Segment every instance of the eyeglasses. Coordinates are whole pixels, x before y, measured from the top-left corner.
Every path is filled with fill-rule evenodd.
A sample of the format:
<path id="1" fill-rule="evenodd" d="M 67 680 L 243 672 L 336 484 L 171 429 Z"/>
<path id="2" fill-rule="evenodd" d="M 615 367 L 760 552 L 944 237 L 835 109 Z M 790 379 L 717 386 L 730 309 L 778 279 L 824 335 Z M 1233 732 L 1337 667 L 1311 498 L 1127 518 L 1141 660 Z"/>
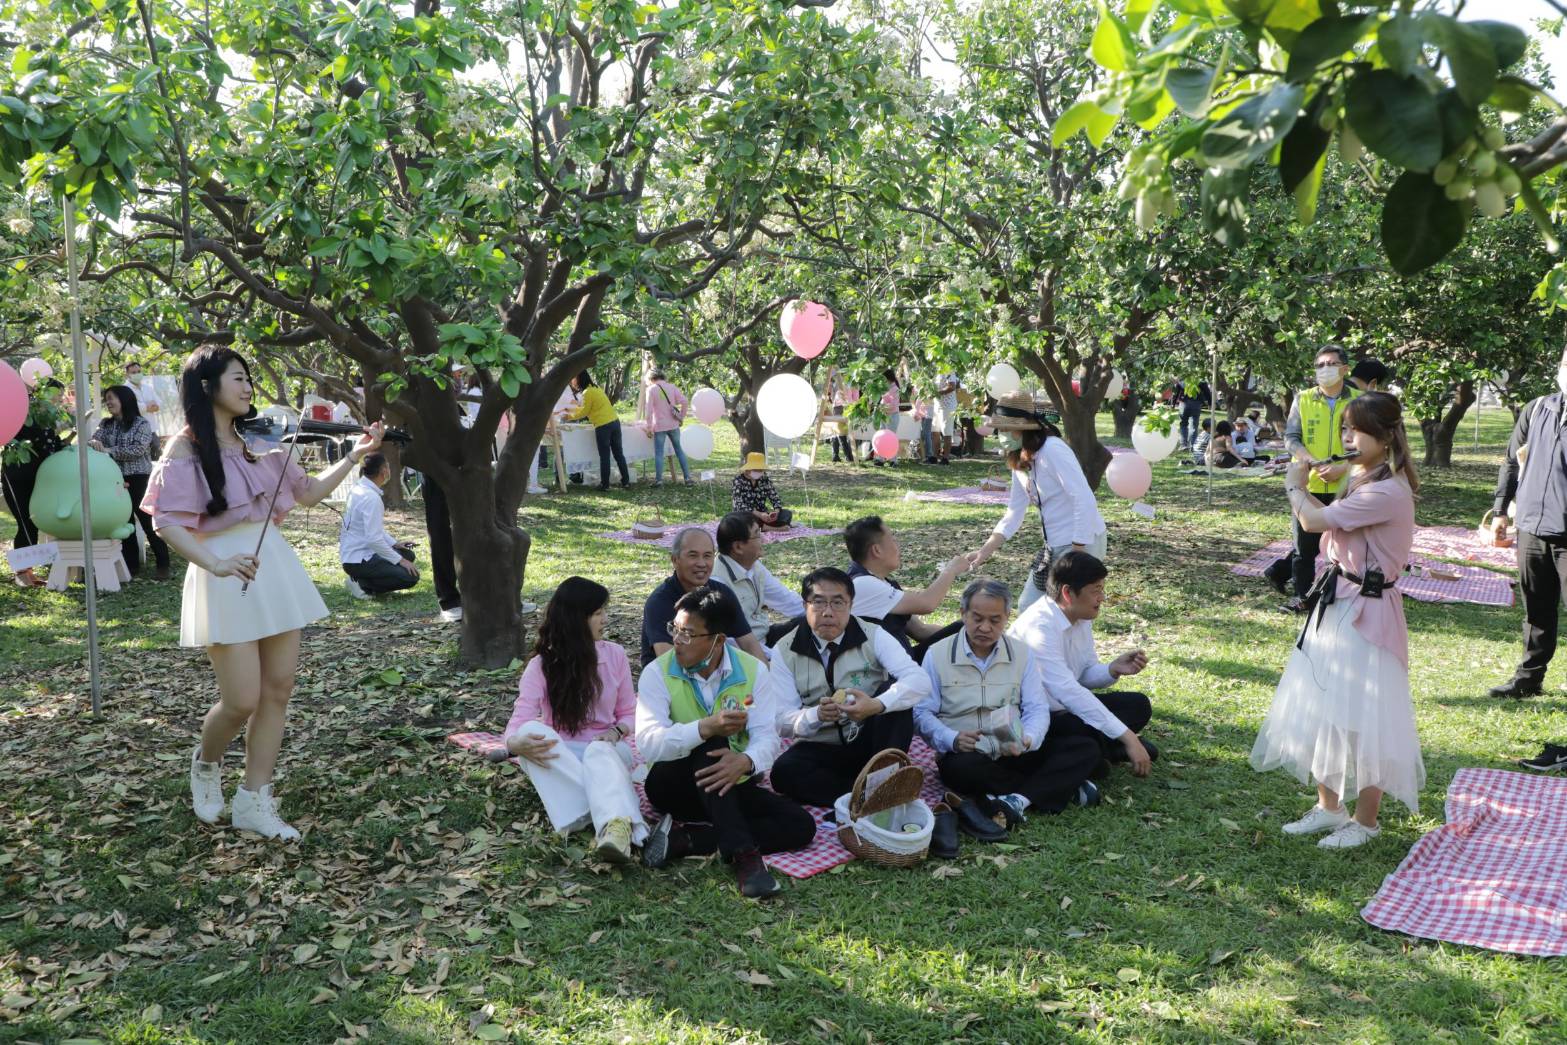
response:
<path id="1" fill-rule="evenodd" d="M 686 645 L 697 639 L 709 637 L 714 633 L 692 633 L 688 629 L 678 628 L 671 621 L 666 627 L 666 631 L 676 645 Z"/>
<path id="2" fill-rule="evenodd" d="M 841 597 L 830 598 L 817 596 L 807 600 L 809 606 L 818 610 L 829 610 L 840 612 L 848 609 L 851 604 L 849 599 Z"/>

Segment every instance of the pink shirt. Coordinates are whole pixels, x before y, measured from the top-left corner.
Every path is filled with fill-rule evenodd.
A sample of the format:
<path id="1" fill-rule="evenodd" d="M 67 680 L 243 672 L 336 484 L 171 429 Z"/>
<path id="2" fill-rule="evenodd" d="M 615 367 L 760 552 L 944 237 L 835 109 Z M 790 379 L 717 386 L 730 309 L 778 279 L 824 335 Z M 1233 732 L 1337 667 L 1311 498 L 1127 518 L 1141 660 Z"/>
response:
<path id="1" fill-rule="evenodd" d="M 1323 548 L 1332 561 L 1363 578 L 1368 567 L 1380 570 L 1389 582 L 1380 598 L 1358 597 L 1358 585 L 1342 577 L 1338 581 L 1338 599 L 1357 598 L 1356 628 L 1370 642 L 1392 653 L 1408 669 L 1408 637 L 1401 595 L 1392 585 L 1401 577 L 1411 551 L 1414 533 L 1414 503 L 1411 491 L 1401 475 L 1363 485 L 1324 508 L 1324 515 L 1331 528 L 1324 534 Z"/>
<path id="2" fill-rule="evenodd" d="M 257 455 L 254 461 L 248 459 L 240 448 L 221 451 L 225 477 L 224 495 L 229 509 L 215 516 L 206 514 L 211 492 L 196 455 L 176 458 L 162 457 L 153 469 L 141 507 L 152 516 L 155 530 L 177 525 L 201 533 L 219 532 L 243 523 L 264 521 L 275 488 L 278 492 L 272 521 L 279 525 L 313 481 L 288 451 L 278 450 Z M 281 470 L 286 470 L 281 487 L 277 486 Z"/>
<path id="3" fill-rule="evenodd" d="M 689 401 L 682 391 L 668 381 L 659 381 L 645 389 L 644 415 L 651 423 L 651 430 L 655 432 L 669 431 L 680 428 Z"/>
<path id="4" fill-rule="evenodd" d="M 568 741 L 586 741 L 615 725 L 621 726 L 628 737 L 634 734 L 636 701 L 627 654 L 620 645 L 600 639 L 596 645 L 600 686 L 598 699 L 591 708 L 589 718 L 576 734 L 561 733 L 562 739 Z M 508 738 L 527 722 L 538 721 L 556 729 L 547 699 L 547 687 L 541 658 L 535 656 L 530 659 L 520 680 L 518 696 L 505 732 Z"/>

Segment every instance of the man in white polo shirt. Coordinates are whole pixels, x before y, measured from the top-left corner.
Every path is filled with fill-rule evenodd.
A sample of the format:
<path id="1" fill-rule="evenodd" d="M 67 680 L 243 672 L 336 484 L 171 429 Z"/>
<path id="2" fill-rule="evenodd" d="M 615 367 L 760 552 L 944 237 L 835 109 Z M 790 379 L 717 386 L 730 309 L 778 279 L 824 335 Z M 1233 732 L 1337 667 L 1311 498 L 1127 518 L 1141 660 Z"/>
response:
<path id="1" fill-rule="evenodd" d="M 852 564 L 847 572 L 854 582 L 854 615 L 878 624 L 908 649 L 917 662 L 921 660 L 925 645 L 955 633 L 961 625 L 957 623 L 942 627 L 927 623 L 918 616 L 937 610 L 957 577 L 970 568 L 970 556 L 962 553 L 949 561 L 931 584 L 919 591 L 906 591 L 891 575 L 901 566 L 901 544 L 879 516 L 870 516 L 850 522 L 843 533 Z"/>

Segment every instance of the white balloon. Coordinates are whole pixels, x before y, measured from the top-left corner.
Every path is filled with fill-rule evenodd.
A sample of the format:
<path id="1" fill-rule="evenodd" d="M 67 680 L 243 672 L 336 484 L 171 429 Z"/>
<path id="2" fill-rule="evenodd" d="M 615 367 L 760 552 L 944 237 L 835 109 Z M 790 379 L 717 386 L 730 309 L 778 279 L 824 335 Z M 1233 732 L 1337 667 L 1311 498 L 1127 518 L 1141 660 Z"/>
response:
<path id="1" fill-rule="evenodd" d="M 715 450 L 715 437 L 713 431 L 705 425 L 693 424 L 685 427 L 680 431 L 681 447 L 689 459 L 701 461 L 709 458 Z"/>
<path id="2" fill-rule="evenodd" d="M 809 431 L 816 417 L 817 397 L 810 383 L 801 376 L 793 374 L 778 374 L 769 379 L 762 385 L 757 397 L 757 412 L 765 428 L 783 439 L 797 438 Z"/>
<path id="3" fill-rule="evenodd" d="M 987 387 L 991 394 L 997 398 L 1008 393 L 1018 391 L 1021 387 L 1021 377 L 1014 367 L 1007 363 L 1002 362 L 992 366 L 987 373 L 986 378 Z"/>
<path id="4" fill-rule="evenodd" d="M 1164 459 L 1174 452 L 1179 443 L 1179 436 L 1173 425 L 1168 436 L 1162 436 L 1155 432 L 1151 432 L 1143 427 L 1143 420 L 1140 416 L 1134 424 L 1132 432 L 1132 442 L 1136 452 L 1149 462 L 1154 462 Z"/>

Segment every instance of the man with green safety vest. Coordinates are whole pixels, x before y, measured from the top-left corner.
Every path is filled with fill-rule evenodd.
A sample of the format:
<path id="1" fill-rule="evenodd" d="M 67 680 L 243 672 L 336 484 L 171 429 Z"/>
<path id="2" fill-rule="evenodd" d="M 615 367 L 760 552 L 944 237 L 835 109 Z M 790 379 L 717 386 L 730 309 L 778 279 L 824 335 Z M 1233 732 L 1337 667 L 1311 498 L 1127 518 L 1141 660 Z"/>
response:
<path id="1" fill-rule="evenodd" d="M 1339 345 L 1326 344 L 1317 351 L 1314 362 L 1315 386 L 1296 395 L 1285 429 L 1285 444 L 1291 456 L 1312 465 L 1308 489 L 1322 504 L 1329 504 L 1343 488 L 1351 466 L 1349 462 L 1331 462 L 1327 459 L 1342 452 L 1342 418 L 1349 401 L 1361 393 L 1346 383 L 1349 369 L 1347 352 Z M 1293 593 L 1283 608 L 1296 613 L 1304 610 L 1304 598 L 1313 583 L 1321 535 L 1304 530 L 1297 518 L 1292 520 L 1294 542 L 1291 555 L 1272 564 L 1264 574 L 1283 595 L 1289 582 L 1293 584 Z"/>
<path id="2" fill-rule="evenodd" d="M 636 736 L 640 755 L 651 765 L 644 787 L 649 802 L 665 816 L 644 842 L 643 863 L 654 869 L 682 856 L 718 853 L 732 865 L 743 896 L 761 899 L 781 890 L 763 863 L 761 854 L 806 848 L 815 837 L 816 821 L 797 803 L 758 785 L 780 752 L 773 686 L 766 664 L 726 642 L 724 627 L 732 612 L 730 598 L 706 585 L 684 593 L 675 604 L 674 620 L 666 628 L 672 647 L 643 666 L 638 685 Z"/>

